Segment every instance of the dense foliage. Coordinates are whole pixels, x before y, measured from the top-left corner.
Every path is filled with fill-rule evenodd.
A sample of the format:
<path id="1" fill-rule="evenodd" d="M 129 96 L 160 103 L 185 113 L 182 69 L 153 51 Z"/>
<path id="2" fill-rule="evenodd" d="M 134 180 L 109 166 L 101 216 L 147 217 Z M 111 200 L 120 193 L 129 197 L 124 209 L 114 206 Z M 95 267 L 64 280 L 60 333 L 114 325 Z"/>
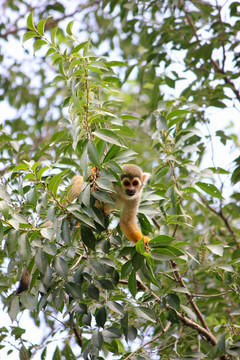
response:
<path id="1" fill-rule="evenodd" d="M 7 2 L 1 26 L 2 61 L 1 80 L 1 99 L 6 109 L 0 134 L 1 170 L 0 194 L 1 296 L 4 308 L 12 321 L 11 326 L 1 324 L 1 351 L 10 356 L 18 351 L 20 359 L 100 359 L 240 359 L 240 340 L 239 304 L 240 274 L 239 266 L 240 158 L 225 168 L 216 166 L 213 149 L 218 138 L 228 151 L 230 142 L 232 154 L 239 149 L 238 136 L 217 125 L 215 135 L 210 130 L 209 109 L 225 110 L 227 106 L 239 109 L 239 34 L 240 15 L 238 2 L 226 1 L 223 5 L 206 1 L 87 1 L 73 9 L 64 2 L 48 2 L 35 6 L 29 1 Z M 143 195 L 138 216 L 143 234 L 152 237 L 147 248 L 141 240 L 135 245 L 124 238 L 118 225 L 119 208 L 106 218 L 95 201 L 112 204 L 113 183 L 118 183 L 122 163 L 136 163 L 152 175 Z M 71 178 L 77 173 L 84 177 L 83 190 L 75 203 L 69 203 L 68 196 Z M 26 311 L 43 333 L 42 339 L 29 340 L 26 335 L 26 326 L 21 318 Z M 28 289 L 18 289 L 22 272 L 30 282 Z M 15 44 L 23 44 L 22 55 L 13 53 Z M 60 334 L 62 340 L 55 343 Z M 202 133 L 207 128 L 207 137 Z"/>

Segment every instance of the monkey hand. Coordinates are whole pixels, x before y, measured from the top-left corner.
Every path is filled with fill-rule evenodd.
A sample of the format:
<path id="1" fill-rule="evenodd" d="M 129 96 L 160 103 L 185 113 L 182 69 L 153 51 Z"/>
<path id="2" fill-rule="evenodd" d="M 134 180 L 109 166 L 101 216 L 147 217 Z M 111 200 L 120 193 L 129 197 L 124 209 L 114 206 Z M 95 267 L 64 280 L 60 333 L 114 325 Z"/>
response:
<path id="1" fill-rule="evenodd" d="M 147 246 L 147 244 L 150 240 L 151 239 L 147 236 L 143 236 L 145 246 Z"/>

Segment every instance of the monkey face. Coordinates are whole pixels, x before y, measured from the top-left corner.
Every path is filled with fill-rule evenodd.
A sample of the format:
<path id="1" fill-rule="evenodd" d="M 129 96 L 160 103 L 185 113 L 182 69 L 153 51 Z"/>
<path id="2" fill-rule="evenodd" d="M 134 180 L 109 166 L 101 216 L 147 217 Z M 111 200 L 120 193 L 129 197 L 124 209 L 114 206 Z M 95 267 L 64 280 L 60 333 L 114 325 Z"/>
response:
<path id="1" fill-rule="evenodd" d="M 142 183 L 140 179 L 137 177 L 132 178 L 132 179 L 128 177 L 123 177 L 122 181 L 122 185 L 124 189 L 125 193 L 128 197 L 134 197 L 134 195 L 138 194 L 142 187 Z"/>

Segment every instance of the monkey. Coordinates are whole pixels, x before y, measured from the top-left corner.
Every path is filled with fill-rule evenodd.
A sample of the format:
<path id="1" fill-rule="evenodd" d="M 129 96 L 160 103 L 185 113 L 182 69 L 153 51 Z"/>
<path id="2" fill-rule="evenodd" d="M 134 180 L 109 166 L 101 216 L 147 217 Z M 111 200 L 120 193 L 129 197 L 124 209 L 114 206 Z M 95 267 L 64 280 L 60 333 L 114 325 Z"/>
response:
<path id="1" fill-rule="evenodd" d="M 147 244 L 150 239 L 149 237 L 143 235 L 137 223 L 137 217 L 138 209 L 143 189 L 149 177 L 149 173 L 143 173 L 139 166 L 132 164 L 126 164 L 122 166 L 123 173 L 119 175 L 121 182 L 121 186 L 114 184 L 114 189 L 116 193 L 112 193 L 111 196 L 115 202 L 117 207 L 119 206 L 121 207 L 120 220 L 120 229 L 127 239 L 135 243 L 139 240 L 144 239 L 144 243 Z M 72 180 L 70 189 L 68 195 L 68 199 L 73 202 L 79 195 L 82 189 L 83 177 L 79 175 L 75 175 Z M 105 214 L 109 214 L 113 209 L 109 209 L 108 203 L 107 206 L 102 208 Z"/>
<path id="2" fill-rule="evenodd" d="M 30 281 L 30 276 L 28 270 L 26 266 L 24 266 L 22 272 L 21 277 L 19 283 L 19 285 L 16 291 L 16 295 L 18 295 L 27 290 L 28 290 L 29 285 Z"/>

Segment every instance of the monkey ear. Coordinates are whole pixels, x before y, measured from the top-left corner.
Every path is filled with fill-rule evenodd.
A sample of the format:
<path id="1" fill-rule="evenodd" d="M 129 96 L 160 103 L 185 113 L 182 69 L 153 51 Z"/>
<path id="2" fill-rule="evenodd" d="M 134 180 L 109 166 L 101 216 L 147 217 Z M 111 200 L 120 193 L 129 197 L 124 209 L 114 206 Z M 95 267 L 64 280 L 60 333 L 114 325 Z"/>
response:
<path id="1" fill-rule="evenodd" d="M 150 173 L 143 173 L 142 176 L 142 181 L 144 185 L 145 185 L 147 181 L 150 177 Z"/>

